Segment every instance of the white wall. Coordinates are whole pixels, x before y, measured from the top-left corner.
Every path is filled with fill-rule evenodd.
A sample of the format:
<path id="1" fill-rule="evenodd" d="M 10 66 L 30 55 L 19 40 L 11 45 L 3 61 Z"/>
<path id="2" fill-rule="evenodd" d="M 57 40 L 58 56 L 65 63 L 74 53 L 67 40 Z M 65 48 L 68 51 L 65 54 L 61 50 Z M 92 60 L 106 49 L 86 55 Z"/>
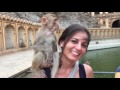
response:
<path id="1" fill-rule="evenodd" d="M 112 39 L 110 40 L 101 40 L 91 41 L 88 47 L 88 50 L 93 50 L 100 49 L 109 48 L 116 47 L 120 47 L 120 39 Z M 98 42 L 97 44 L 95 43 Z"/>

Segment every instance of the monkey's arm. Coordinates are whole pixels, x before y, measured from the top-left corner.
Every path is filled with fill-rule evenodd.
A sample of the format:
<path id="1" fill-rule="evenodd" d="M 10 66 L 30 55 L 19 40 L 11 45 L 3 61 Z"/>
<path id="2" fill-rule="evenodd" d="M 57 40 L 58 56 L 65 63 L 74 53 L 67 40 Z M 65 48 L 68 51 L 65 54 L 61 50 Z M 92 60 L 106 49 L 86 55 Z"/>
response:
<path id="1" fill-rule="evenodd" d="M 51 73 L 51 78 L 55 78 L 56 75 L 59 67 L 59 53 L 58 52 L 54 52 L 53 55 L 53 65 Z"/>
<path id="2" fill-rule="evenodd" d="M 45 37 L 44 39 L 45 35 L 44 36 L 45 33 L 38 31 L 36 34 L 35 40 L 33 46 L 34 52 L 35 54 L 40 50 L 44 49 L 44 41 Z"/>
<path id="3" fill-rule="evenodd" d="M 52 43 L 52 48 L 53 52 L 57 52 L 58 50 L 57 51 L 58 47 L 57 49 L 58 44 L 57 46 L 57 40 L 55 35 L 54 34 L 54 39 Z"/>
<path id="4" fill-rule="evenodd" d="M 34 45 L 36 45 L 38 41 L 41 41 L 43 36 L 42 31 L 41 33 L 40 31 L 36 33 L 35 42 L 34 40 Z"/>
<path id="5" fill-rule="evenodd" d="M 53 52 L 57 52 L 57 44 L 53 43 L 52 50 L 53 48 Z"/>

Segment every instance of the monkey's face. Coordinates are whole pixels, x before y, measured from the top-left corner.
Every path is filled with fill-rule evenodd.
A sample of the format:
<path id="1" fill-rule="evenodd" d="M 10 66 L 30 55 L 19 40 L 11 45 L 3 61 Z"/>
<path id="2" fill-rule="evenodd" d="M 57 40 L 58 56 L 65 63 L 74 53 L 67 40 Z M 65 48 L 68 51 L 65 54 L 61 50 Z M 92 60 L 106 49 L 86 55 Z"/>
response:
<path id="1" fill-rule="evenodd" d="M 57 23 L 53 25 L 55 26 L 52 28 L 52 32 L 53 31 L 59 30 L 59 24 Z"/>
<path id="2" fill-rule="evenodd" d="M 48 23 L 48 26 L 51 31 L 54 31 L 59 29 L 59 25 L 57 19 L 58 18 L 52 18 L 54 19 L 50 19 Z"/>

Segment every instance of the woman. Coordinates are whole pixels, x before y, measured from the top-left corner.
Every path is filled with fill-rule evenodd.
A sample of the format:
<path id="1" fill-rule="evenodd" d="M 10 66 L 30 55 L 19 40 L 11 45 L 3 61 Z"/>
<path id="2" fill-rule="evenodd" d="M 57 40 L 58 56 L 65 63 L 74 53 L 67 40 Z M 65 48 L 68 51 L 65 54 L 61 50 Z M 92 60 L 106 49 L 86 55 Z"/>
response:
<path id="1" fill-rule="evenodd" d="M 90 40 L 90 34 L 86 28 L 82 26 L 81 26 L 78 24 L 72 24 L 72 25 L 65 29 L 61 36 L 60 37 L 58 43 L 61 48 L 60 61 L 59 68 L 55 78 L 93 78 L 94 76 L 92 68 L 87 64 L 79 64 L 79 60 L 86 54 L 87 50 Z M 44 68 L 44 71 L 46 71 L 42 74 L 37 73 L 35 77 L 36 78 L 48 78 L 52 77 L 50 75 L 51 71 L 50 73 L 50 68 Z M 52 62 L 50 62 L 43 66 L 47 67 L 48 65 L 48 67 L 52 66 Z"/>
<path id="2" fill-rule="evenodd" d="M 59 41 L 58 43 L 60 46 L 62 50 L 60 58 L 60 66 L 56 75 L 56 78 L 92 78 L 94 77 L 93 70 L 89 65 L 85 64 L 79 64 L 79 60 L 86 54 L 87 50 L 90 40 L 90 34 L 88 30 L 84 27 L 79 25 L 80 24 L 72 24 L 72 25 L 65 29 L 60 38 L 59 37 Z"/>

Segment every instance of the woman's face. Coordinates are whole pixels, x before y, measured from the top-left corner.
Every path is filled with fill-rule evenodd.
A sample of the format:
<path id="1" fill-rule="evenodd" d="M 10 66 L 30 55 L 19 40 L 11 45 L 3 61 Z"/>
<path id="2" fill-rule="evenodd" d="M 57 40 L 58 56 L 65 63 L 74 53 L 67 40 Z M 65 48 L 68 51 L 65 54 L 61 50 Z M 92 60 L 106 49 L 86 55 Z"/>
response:
<path id="1" fill-rule="evenodd" d="M 74 34 L 66 44 L 64 49 L 63 52 L 63 57 L 68 60 L 76 61 L 81 59 L 82 55 L 83 57 L 85 53 L 86 53 L 88 44 L 88 37 L 86 33 L 84 32 L 78 32 Z M 60 45 L 63 45 L 63 47 L 65 42 L 64 41 L 60 43 L 62 44 Z"/>

